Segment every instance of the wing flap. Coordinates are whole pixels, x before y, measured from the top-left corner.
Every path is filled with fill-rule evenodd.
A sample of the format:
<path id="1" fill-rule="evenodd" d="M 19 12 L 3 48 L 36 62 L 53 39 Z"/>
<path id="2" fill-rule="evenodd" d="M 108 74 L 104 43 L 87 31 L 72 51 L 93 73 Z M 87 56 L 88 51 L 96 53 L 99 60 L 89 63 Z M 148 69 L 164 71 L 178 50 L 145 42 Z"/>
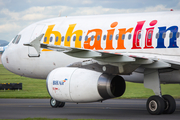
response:
<path id="1" fill-rule="evenodd" d="M 94 58 L 99 61 L 111 63 L 110 62 L 116 63 L 125 62 L 134 62 L 137 60 L 134 58 L 122 55 L 116 56 L 118 55 L 116 55 L 109 57 L 107 57 L 103 58 L 105 57 L 101 58 Z"/>

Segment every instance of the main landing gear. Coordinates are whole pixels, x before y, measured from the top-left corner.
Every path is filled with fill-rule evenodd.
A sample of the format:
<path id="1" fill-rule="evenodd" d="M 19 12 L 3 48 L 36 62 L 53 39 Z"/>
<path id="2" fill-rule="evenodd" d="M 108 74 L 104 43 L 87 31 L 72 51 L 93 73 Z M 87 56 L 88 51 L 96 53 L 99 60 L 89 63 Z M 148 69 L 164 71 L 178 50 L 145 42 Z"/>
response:
<path id="1" fill-rule="evenodd" d="M 51 97 L 50 102 L 51 107 L 55 108 L 60 107 L 64 107 L 65 106 L 65 102 L 61 102 L 56 100 L 52 98 Z"/>
<path id="2" fill-rule="evenodd" d="M 175 111 L 176 107 L 176 103 L 173 97 L 169 95 L 163 95 L 162 97 L 158 96 L 154 95 L 156 96 L 152 96 L 147 100 L 146 107 L 149 113 L 153 115 L 158 115 L 163 113 L 166 114 L 171 114 Z"/>
<path id="3" fill-rule="evenodd" d="M 147 100 L 146 107 L 148 112 L 153 115 L 158 115 L 163 113 L 164 114 L 172 114 L 176 109 L 176 103 L 173 97 L 169 95 L 163 95 L 162 97 L 161 92 L 161 88 L 160 83 L 158 70 L 146 69 L 144 73 L 145 73 L 144 76 L 144 85 L 145 87 L 153 90 L 156 95 L 152 96 Z"/>

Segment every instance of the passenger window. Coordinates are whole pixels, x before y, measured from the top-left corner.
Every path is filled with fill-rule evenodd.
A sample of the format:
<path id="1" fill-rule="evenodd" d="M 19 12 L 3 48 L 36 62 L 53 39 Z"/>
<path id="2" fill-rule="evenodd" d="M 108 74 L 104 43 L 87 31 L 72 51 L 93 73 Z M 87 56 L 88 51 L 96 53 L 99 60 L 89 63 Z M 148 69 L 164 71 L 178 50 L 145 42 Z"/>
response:
<path id="1" fill-rule="evenodd" d="M 106 40 L 106 35 L 104 35 L 103 38 L 103 40 Z"/>
<path id="2" fill-rule="evenodd" d="M 62 36 L 61 39 L 62 43 L 64 40 L 64 36 Z"/>
<path id="3" fill-rule="evenodd" d="M 179 38 L 180 34 L 178 31 L 176 34 L 176 38 Z"/>
<path id="4" fill-rule="evenodd" d="M 159 37 L 159 33 L 156 34 L 156 39 L 160 38 Z"/>
<path id="5" fill-rule="evenodd" d="M 126 39 L 125 38 L 125 34 L 122 35 L 122 40 Z"/>
<path id="6" fill-rule="evenodd" d="M 79 36 L 79 41 L 83 40 L 82 39 L 82 36 Z"/>
<path id="7" fill-rule="evenodd" d="M 148 39 L 151 39 L 152 37 L 152 33 L 149 33 L 148 35 Z"/>
<path id="8" fill-rule="evenodd" d="M 172 38 L 173 37 L 173 33 L 172 31 L 169 35 L 169 38 Z"/>
<path id="9" fill-rule="evenodd" d="M 138 34 L 138 39 L 141 39 L 141 33 Z"/>
<path id="10" fill-rule="evenodd" d="M 132 35 L 130 33 L 128 36 L 129 41 L 131 39 Z"/>
<path id="11" fill-rule="evenodd" d="M 44 42 L 47 42 L 47 37 L 45 37 L 44 40 Z"/>
<path id="12" fill-rule="evenodd" d="M 51 35 L 50 40 L 51 43 L 53 39 L 53 38 Z"/>
<path id="13" fill-rule="evenodd" d="M 68 43 L 70 40 L 70 36 L 68 36 L 67 39 Z"/>
<path id="14" fill-rule="evenodd" d="M 18 36 L 17 34 L 16 36 L 12 42 L 12 43 L 16 43 L 15 42 Z"/>
<path id="15" fill-rule="evenodd" d="M 76 41 L 76 36 L 74 36 L 73 39 L 73 41 Z"/>
<path id="16" fill-rule="evenodd" d="M 98 35 L 97 38 L 98 42 L 100 39 L 100 35 Z"/>
<path id="17" fill-rule="evenodd" d="M 88 40 L 88 36 L 86 34 L 85 39 L 86 42 Z"/>
<path id="18" fill-rule="evenodd" d="M 15 44 L 18 44 L 21 38 L 21 35 L 18 35 L 18 37 L 16 41 L 15 40 Z"/>
<path id="19" fill-rule="evenodd" d="M 110 35 L 109 38 L 109 40 L 112 40 L 112 37 L 114 36 Z"/>
<path id="20" fill-rule="evenodd" d="M 57 43 L 59 38 L 59 37 L 57 35 L 56 40 Z"/>
<path id="21" fill-rule="evenodd" d="M 164 32 L 162 36 L 163 40 L 166 36 L 166 33 Z"/>
<path id="22" fill-rule="evenodd" d="M 94 35 L 91 36 L 91 41 L 95 40 L 94 39 Z"/>
<path id="23" fill-rule="evenodd" d="M 116 40 L 120 39 L 119 38 L 119 34 L 116 35 Z"/>

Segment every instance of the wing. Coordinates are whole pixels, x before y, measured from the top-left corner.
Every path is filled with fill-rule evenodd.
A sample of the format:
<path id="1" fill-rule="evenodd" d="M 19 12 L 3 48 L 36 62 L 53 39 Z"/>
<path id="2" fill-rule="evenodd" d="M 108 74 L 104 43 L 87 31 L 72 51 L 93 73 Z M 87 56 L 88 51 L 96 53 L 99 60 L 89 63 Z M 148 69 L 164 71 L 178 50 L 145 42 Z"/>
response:
<path id="1" fill-rule="evenodd" d="M 177 64 L 178 63 L 176 63 L 172 61 L 160 60 L 158 59 L 146 58 L 137 54 L 133 53 L 114 53 L 103 51 L 98 51 L 86 49 L 77 48 L 61 46 L 46 44 L 44 44 L 40 43 L 41 40 L 44 34 L 41 34 L 41 35 L 31 42 L 23 45 L 27 46 L 31 46 L 35 48 L 38 54 L 40 54 L 40 48 L 42 48 L 60 52 L 64 52 L 66 54 L 74 57 L 87 59 L 80 62 L 71 64 L 70 67 L 81 67 L 89 69 L 92 69 L 97 71 L 110 73 L 113 74 L 130 74 L 136 69 L 139 67 L 148 68 L 159 69 L 168 68 L 174 65 L 175 66 L 177 67 Z M 180 64 L 178 64 L 179 66 L 178 67 L 180 66 Z"/>

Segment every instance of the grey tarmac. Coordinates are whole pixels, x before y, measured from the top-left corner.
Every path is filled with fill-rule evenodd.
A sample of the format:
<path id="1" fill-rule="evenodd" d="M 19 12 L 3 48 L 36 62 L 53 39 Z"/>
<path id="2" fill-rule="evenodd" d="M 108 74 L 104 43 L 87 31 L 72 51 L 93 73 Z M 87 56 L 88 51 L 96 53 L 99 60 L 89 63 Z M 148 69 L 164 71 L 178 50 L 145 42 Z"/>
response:
<path id="1" fill-rule="evenodd" d="M 180 99 L 176 99 L 177 108 L 174 114 L 166 115 L 167 114 L 157 115 L 150 115 L 146 110 L 146 99 L 115 99 L 103 101 L 102 103 L 98 102 L 92 103 L 85 103 L 81 104 L 71 103 L 66 103 L 65 107 L 63 108 L 51 108 L 49 104 L 49 99 L 0 99 L 0 119 L 14 119 L 29 118 L 27 117 L 34 118 L 61 118 L 76 119 L 80 118 L 88 119 L 92 118 L 95 119 L 113 119 L 144 120 L 175 120 L 179 120 L 180 118 Z"/>

